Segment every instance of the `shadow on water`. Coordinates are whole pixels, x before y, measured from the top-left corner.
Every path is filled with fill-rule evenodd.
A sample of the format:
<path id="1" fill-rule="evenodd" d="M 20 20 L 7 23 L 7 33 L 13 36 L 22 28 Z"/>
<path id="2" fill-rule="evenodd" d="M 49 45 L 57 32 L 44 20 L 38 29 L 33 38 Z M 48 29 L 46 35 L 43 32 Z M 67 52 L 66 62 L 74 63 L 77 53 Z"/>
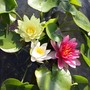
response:
<path id="1" fill-rule="evenodd" d="M 4 53 L 4 52 L 0 50 L 0 84 L 1 86 L 2 82 L 8 78 L 15 78 L 20 80 L 21 81 L 25 72 L 26 69 L 29 63 L 31 63 L 30 58 L 29 52 L 28 54 L 27 52 L 23 50 L 20 52 L 11 54 L 7 53 Z M 24 81 L 26 81 L 31 82 L 32 78 L 32 77 L 37 66 L 38 65 L 32 64 L 32 66 L 28 68 L 28 70 Z"/>

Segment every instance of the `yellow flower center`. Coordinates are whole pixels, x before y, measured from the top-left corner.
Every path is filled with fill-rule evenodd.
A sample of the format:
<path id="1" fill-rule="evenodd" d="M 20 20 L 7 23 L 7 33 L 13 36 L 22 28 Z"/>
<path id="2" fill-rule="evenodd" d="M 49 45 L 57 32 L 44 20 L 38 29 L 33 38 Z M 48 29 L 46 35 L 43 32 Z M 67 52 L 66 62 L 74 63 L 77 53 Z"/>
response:
<path id="1" fill-rule="evenodd" d="M 35 27 L 31 26 L 32 27 L 27 28 L 26 32 L 30 34 L 33 34 L 35 31 Z"/>
<path id="2" fill-rule="evenodd" d="M 70 46 L 69 44 L 64 44 L 66 45 L 63 45 L 61 53 L 62 55 L 62 57 L 67 57 L 71 55 L 72 55 L 73 50 Z"/>
<path id="3" fill-rule="evenodd" d="M 42 55 L 46 52 L 42 49 L 44 48 L 38 47 L 36 48 L 36 52 Z"/>

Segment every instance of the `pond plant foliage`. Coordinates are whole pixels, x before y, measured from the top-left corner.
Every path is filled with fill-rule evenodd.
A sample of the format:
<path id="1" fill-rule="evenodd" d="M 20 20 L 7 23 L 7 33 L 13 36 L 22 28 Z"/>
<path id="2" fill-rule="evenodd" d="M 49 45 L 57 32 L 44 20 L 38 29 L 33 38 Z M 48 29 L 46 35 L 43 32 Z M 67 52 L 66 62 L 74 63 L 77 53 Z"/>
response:
<path id="1" fill-rule="evenodd" d="M 25 15 L 24 14 L 22 18 L 16 11 L 16 9 L 18 6 L 17 2 L 14 0 L 0 0 L 0 49 L 4 52 L 9 53 L 13 53 L 20 52 L 24 46 L 25 48 L 28 44 L 29 46 L 28 50 L 30 63 L 29 62 L 23 78 L 21 79 L 23 80 L 19 80 L 15 78 L 8 78 L 4 81 L 2 83 L 0 87 L 0 90 L 90 90 L 90 84 L 87 77 L 86 77 L 79 75 L 72 75 L 69 69 L 72 68 L 74 69 L 78 67 L 82 66 L 82 59 L 86 65 L 90 68 L 90 23 L 88 19 L 78 8 L 82 7 L 82 3 L 78 0 L 27 0 L 27 4 L 32 8 L 36 10 L 40 13 L 39 17 L 36 17 L 34 13 L 31 17 Z M 34 75 L 35 75 L 34 81 L 35 79 L 36 83 L 29 82 L 25 82 L 24 79 L 28 69 L 32 64 L 33 62 L 39 66 L 35 69 Z M 86 41 L 80 45 L 78 44 L 77 37 L 71 36 L 71 32 L 81 32 Z M 65 31 L 62 29 L 68 26 L 73 23 L 77 28 L 75 31 L 70 27 L 69 26 L 70 31 L 66 30 Z M 15 27 L 11 29 L 11 28 L 14 23 Z M 60 16 L 60 14 L 63 14 L 63 17 Z M 70 18 L 70 20 L 66 19 Z M 63 19 L 63 20 L 60 19 L 64 18 Z"/>

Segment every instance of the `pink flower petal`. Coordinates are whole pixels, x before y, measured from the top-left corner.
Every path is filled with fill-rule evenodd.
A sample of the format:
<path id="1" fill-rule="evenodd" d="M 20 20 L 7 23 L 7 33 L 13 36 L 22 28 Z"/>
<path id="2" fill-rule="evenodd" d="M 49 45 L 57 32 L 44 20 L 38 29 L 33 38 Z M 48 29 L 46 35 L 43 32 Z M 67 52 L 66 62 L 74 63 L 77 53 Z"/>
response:
<path id="1" fill-rule="evenodd" d="M 68 42 L 69 40 L 69 35 L 68 35 L 65 37 L 64 38 L 62 42 Z"/>
<path id="2" fill-rule="evenodd" d="M 79 66 L 81 65 L 80 61 L 77 59 L 75 59 L 76 65 Z"/>
<path id="3" fill-rule="evenodd" d="M 69 63 L 68 62 L 69 66 L 74 67 L 82 65 L 81 64 L 79 60 L 77 59 L 73 60 L 71 60 L 69 65 Z"/>
<path id="4" fill-rule="evenodd" d="M 76 42 L 76 38 L 73 38 L 69 40 L 69 35 L 68 35 L 65 37 L 64 38 L 61 42 L 56 44 L 54 41 L 51 41 L 51 43 L 53 47 L 56 51 L 55 57 L 58 59 L 58 65 L 59 69 L 66 68 L 67 68 L 68 65 L 73 68 L 76 68 L 76 66 L 80 66 L 81 64 L 79 60 L 76 58 L 79 58 L 80 51 L 76 49 L 76 47 L 78 43 Z"/>
<path id="5" fill-rule="evenodd" d="M 76 68 L 76 62 L 71 60 L 67 61 L 69 60 L 64 61 L 71 67 L 74 68 Z"/>
<path id="6" fill-rule="evenodd" d="M 72 38 L 69 42 L 75 42 L 76 40 L 76 38 Z"/>
<path id="7" fill-rule="evenodd" d="M 56 51 L 58 51 L 58 49 L 57 45 L 55 41 L 51 40 L 51 44 Z"/>
<path id="8" fill-rule="evenodd" d="M 75 54 L 80 54 L 80 51 L 79 50 L 75 50 Z"/>
<path id="9" fill-rule="evenodd" d="M 69 44 L 71 48 L 76 48 L 77 44 L 76 42 L 68 42 L 68 44 Z"/>
<path id="10" fill-rule="evenodd" d="M 56 59 L 55 54 L 57 53 L 54 51 L 51 52 L 47 55 L 53 59 Z"/>
<path id="11" fill-rule="evenodd" d="M 61 69 L 64 67 L 64 62 L 62 60 L 58 59 L 58 68 Z"/>
<path id="12" fill-rule="evenodd" d="M 73 59 L 79 58 L 78 54 L 77 56 L 72 56 L 72 60 Z"/>
<path id="13" fill-rule="evenodd" d="M 60 58 L 59 53 L 57 51 L 55 55 L 56 58 Z"/>

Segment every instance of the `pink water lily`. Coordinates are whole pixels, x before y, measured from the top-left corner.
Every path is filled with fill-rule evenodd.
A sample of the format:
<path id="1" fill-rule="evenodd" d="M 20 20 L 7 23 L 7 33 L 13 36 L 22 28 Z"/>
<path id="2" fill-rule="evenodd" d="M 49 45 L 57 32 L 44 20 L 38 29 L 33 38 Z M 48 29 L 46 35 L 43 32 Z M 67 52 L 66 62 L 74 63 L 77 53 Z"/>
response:
<path id="1" fill-rule="evenodd" d="M 77 68 L 75 67 L 80 65 L 80 61 L 76 58 L 79 58 L 80 51 L 76 49 L 77 44 L 76 39 L 77 38 L 72 38 L 71 41 L 68 34 L 65 38 L 64 36 L 64 38 L 60 43 L 56 43 L 56 42 L 51 40 L 51 44 L 55 50 L 56 51 L 55 56 L 58 60 L 58 68 L 60 69 L 64 68 L 68 68 L 68 65 L 73 68 Z"/>

